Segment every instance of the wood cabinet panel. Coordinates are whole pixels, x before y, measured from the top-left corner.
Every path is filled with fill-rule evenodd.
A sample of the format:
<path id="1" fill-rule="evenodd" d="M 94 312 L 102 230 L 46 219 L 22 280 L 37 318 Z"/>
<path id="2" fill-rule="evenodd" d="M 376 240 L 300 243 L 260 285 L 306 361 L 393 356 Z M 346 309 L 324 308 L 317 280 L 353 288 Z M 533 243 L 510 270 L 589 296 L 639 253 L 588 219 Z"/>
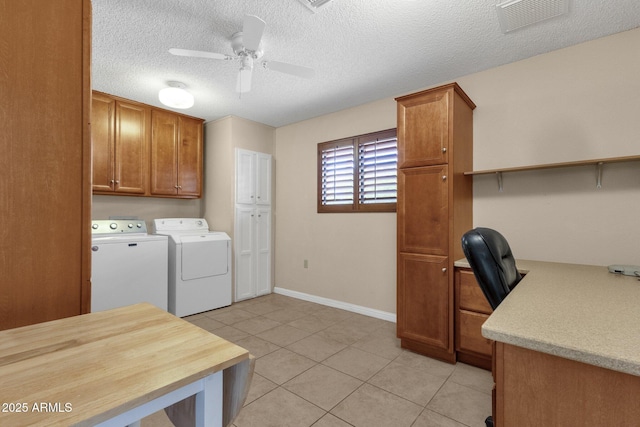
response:
<path id="1" fill-rule="evenodd" d="M 448 213 L 448 185 L 447 180 L 448 168 L 445 164 L 437 166 L 403 169 L 398 169 L 398 191 L 397 214 L 400 219 L 398 226 L 398 251 L 405 252 L 439 255 L 448 255 L 449 220 Z"/>
<path id="2" fill-rule="evenodd" d="M 115 125 L 115 160 L 114 164 L 115 174 L 114 190 L 119 193 L 127 193 L 144 194 L 146 190 L 146 179 L 148 172 L 148 148 L 147 131 L 149 110 L 143 106 L 136 104 L 118 101 L 115 106 L 116 110 Z"/>
<path id="3" fill-rule="evenodd" d="M 455 335 L 457 356 L 458 360 L 487 370 L 491 369 L 492 355 L 492 341 L 482 337 L 481 326 L 492 312 L 491 308 L 487 302 L 475 278 L 471 269 L 455 267 Z"/>
<path id="4" fill-rule="evenodd" d="M 151 195 L 173 195 L 177 194 L 177 147 L 176 142 L 178 138 L 178 117 L 171 113 L 158 110 L 153 110 L 151 116 L 152 135 L 151 138 Z"/>
<path id="5" fill-rule="evenodd" d="M 420 96 L 398 101 L 398 140 L 399 146 L 398 167 L 403 168 L 447 163 L 447 156 L 449 137 L 449 108 L 451 93 L 447 91 L 436 91 Z"/>
<path id="6" fill-rule="evenodd" d="M 452 314 L 449 302 L 451 298 L 448 276 L 448 257 L 401 253 L 398 257 L 398 303 L 402 310 L 398 311 L 397 329 L 399 337 L 421 342 L 443 350 L 449 350 L 452 346 L 449 326 Z"/>
<path id="7" fill-rule="evenodd" d="M 147 192 L 148 168 L 148 134 L 150 109 L 142 104 L 131 102 L 99 92 L 93 91 L 92 96 L 92 144 L 93 192 L 97 194 L 127 194 L 142 195 Z"/>
<path id="8" fill-rule="evenodd" d="M 90 258 L 91 164 L 90 114 L 91 102 L 90 81 L 91 3 L 87 0 L 62 0 L 54 2 L 25 0 L 0 2 L 0 37 L 2 44 L 0 90 L 0 110 L 3 116 L 0 138 L 0 165 L 3 175 L 0 185 L 0 218 L 2 238 L 0 242 L 0 330 L 77 315 L 89 311 L 90 295 Z"/>
<path id="9" fill-rule="evenodd" d="M 203 149 L 202 120 L 179 116 L 178 127 L 179 125 L 179 136 L 177 150 L 177 174 L 178 194 L 184 196 L 189 195 L 199 197 L 201 193 L 202 171 L 202 166 L 203 162 L 202 157 Z"/>
<path id="10" fill-rule="evenodd" d="M 202 155 L 203 149 L 202 120 L 179 115 L 163 110 L 153 109 L 151 115 L 151 195 L 193 198 L 200 197 L 202 181 Z"/>
<path id="11" fill-rule="evenodd" d="M 481 325 L 488 319 L 488 315 L 466 310 L 460 310 L 458 314 L 457 323 L 456 349 L 460 351 L 469 351 L 491 357 L 492 355 L 492 341 L 483 337 L 481 333 Z"/>
<path id="12" fill-rule="evenodd" d="M 640 377 L 635 376 L 503 343 L 497 342 L 495 378 L 496 382 L 496 404 L 495 423 L 496 427 L 505 427 L 516 426 L 520 427 L 549 426 L 576 427 L 597 425 L 620 426 L 636 426 L 640 417 L 640 406 L 637 399 L 640 394 Z"/>
<path id="13" fill-rule="evenodd" d="M 474 273 L 470 270 L 457 269 L 459 276 L 459 281 L 460 285 L 457 292 L 459 292 L 459 308 L 462 309 L 479 313 L 487 314 L 491 314 L 492 310 L 475 278 Z"/>
<path id="14" fill-rule="evenodd" d="M 114 176 L 115 126 L 115 99 L 95 92 L 92 97 L 91 126 L 92 152 L 93 161 L 92 170 L 92 183 L 94 191 L 102 191 L 109 192 L 113 191 L 112 186 L 112 181 Z"/>

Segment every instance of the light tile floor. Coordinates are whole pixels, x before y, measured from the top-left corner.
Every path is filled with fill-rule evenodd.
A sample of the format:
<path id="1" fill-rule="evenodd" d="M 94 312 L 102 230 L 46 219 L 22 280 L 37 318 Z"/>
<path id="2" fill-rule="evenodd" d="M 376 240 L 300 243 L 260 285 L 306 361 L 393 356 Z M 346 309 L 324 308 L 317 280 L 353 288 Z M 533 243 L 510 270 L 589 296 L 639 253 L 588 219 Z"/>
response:
<path id="1" fill-rule="evenodd" d="M 247 349 L 257 358 L 254 375 L 245 406 L 234 423 L 234 427 L 410 427 L 484 427 L 484 420 L 491 412 L 491 398 L 492 380 L 490 372 L 460 363 L 451 365 L 401 349 L 394 323 L 276 294 L 236 303 L 232 306 L 187 317 L 188 321 Z M 142 420 L 142 427 L 168 427 L 173 426 L 161 410 Z"/>

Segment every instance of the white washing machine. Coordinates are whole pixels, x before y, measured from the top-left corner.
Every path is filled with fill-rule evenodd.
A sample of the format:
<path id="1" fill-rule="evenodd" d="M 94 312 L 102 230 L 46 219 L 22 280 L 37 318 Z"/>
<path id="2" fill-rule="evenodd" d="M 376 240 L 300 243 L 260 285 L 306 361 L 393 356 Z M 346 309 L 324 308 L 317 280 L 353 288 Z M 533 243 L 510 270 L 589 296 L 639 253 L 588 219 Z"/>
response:
<path id="1" fill-rule="evenodd" d="M 142 302 L 149 302 L 164 310 L 168 310 L 168 236 L 149 235 L 144 220 L 92 220 L 92 266 L 91 311 L 96 312 Z"/>
<path id="2" fill-rule="evenodd" d="M 231 239 L 225 232 L 209 231 L 207 220 L 200 218 L 163 218 L 154 220 L 154 233 L 168 236 L 169 275 L 168 279 L 169 297 L 168 301 L 169 311 L 177 316 L 182 317 L 230 305 L 232 296 L 231 267 Z"/>

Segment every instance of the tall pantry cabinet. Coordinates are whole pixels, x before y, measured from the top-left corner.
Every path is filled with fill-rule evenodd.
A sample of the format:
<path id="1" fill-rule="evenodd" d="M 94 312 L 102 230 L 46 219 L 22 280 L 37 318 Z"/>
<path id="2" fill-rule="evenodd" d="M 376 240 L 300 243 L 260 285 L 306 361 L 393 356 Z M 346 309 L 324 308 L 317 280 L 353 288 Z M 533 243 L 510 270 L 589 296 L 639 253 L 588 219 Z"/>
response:
<path id="1" fill-rule="evenodd" d="M 0 2 L 0 117 L 2 129 L 0 133 L 0 236 L 0 330 L 86 313 L 90 310 L 90 279 L 91 157 L 90 124 L 91 93 L 90 74 L 91 44 L 91 4 L 89 0 L 58 0 L 51 2 L 36 0 Z"/>
<path id="2" fill-rule="evenodd" d="M 271 174 L 272 156 L 268 154 L 241 149 L 236 149 L 236 184 L 235 229 L 234 233 L 235 247 L 235 301 L 241 300 L 271 293 Z"/>
<path id="3" fill-rule="evenodd" d="M 460 243 L 461 234 L 472 228 L 472 177 L 462 175 L 464 171 L 472 169 L 472 116 L 475 105 L 456 83 L 454 83 L 397 98 L 398 130 L 397 273 L 397 333 L 403 347 L 423 354 L 453 363 L 456 359 L 454 344 L 454 261 L 464 257 Z"/>

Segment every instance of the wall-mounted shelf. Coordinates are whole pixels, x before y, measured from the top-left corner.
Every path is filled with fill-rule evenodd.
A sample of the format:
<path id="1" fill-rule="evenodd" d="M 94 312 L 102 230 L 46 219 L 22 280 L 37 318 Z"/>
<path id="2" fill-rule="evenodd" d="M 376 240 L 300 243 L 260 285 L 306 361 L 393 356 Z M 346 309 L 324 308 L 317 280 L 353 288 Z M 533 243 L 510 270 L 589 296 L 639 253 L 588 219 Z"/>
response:
<path id="1" fill-rule="evenodd" d="M 579 166 L 596 166 L 597 178 L 596 186 L 601 189 L 602 175 L 602 166 L 606 163 L 614 163 L 636 161 L 640 161 L 640 155 L 632 156 L 606 158 L 578 161 L 554 163 L 505 168 L 464 172 L 464 176 L 475 175 L 480 175 L 495 174 L 498 181 L 499 191 L 503 191 L 502 178 L 502 173 L 509 172 L 515 172 L 559 168 Z"/>

